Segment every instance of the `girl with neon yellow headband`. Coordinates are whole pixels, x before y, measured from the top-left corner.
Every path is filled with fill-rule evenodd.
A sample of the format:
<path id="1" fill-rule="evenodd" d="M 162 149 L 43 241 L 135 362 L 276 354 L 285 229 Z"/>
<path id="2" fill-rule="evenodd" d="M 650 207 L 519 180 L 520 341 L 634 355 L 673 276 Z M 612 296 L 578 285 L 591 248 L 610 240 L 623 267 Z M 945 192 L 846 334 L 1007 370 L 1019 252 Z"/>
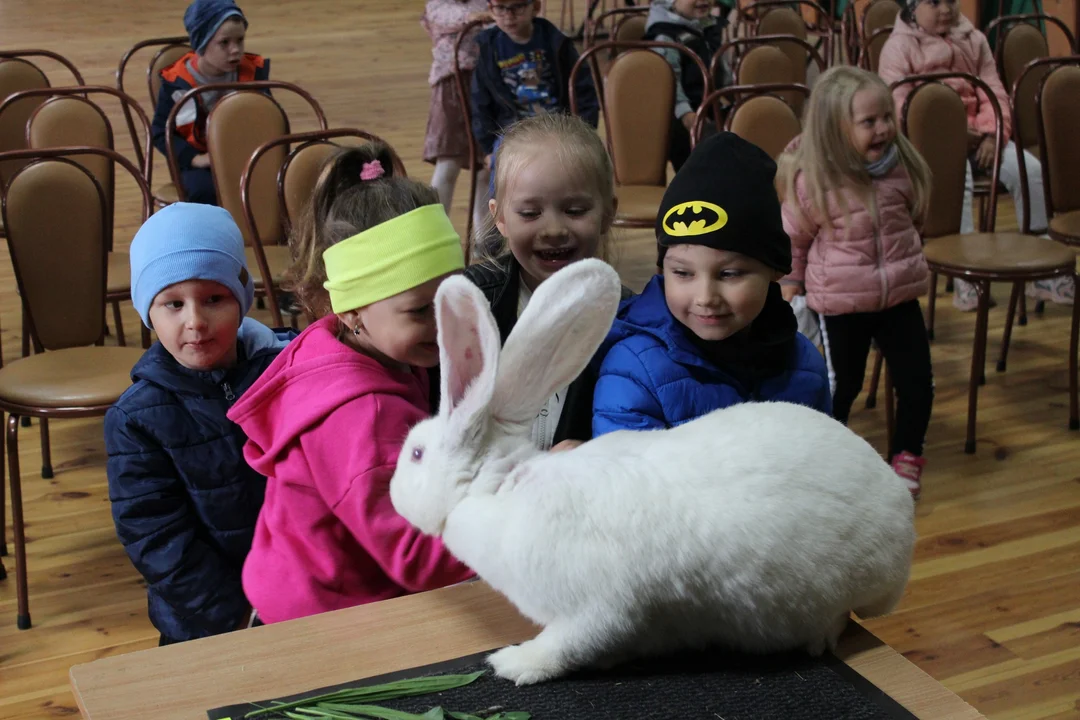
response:
<path id="1" fill-rule="evenodd" d="M 228 414 L 249 437 L 244 454 L 251 466 L 268 478 L 265 502 L 243 572 L 244 591 L 263 622 L 276 622 L 445 586 L 469 578 L 473 573 L 450 555 L 438 539 L 424 536 L 394 511 L 387 491 L 400 448 L 410 427 L 430 415 L 428 370 L 439 363 L 433 300 L 440 281 L 465 268 L 461 243 L 433 189 L 395 174 L 389 149 L 376 144 L 341 151 L 327 162 L 317 182 L 311 207 L 293 240 L 291 287 L 315 322 L 288 346 Z"/>

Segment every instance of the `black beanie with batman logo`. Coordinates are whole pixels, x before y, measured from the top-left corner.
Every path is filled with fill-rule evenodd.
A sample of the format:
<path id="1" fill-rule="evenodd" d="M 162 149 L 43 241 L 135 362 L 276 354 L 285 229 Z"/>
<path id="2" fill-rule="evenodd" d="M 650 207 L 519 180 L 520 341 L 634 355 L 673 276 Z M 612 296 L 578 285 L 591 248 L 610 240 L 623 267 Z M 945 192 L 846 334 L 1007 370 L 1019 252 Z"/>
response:
<path id="1" fill-rule="evenodd" d="M 729 131 L 713 135 L 699 143 L 666 189 L 657 215 L 658 267 L 662 265 L 667 248 L 680 244 L 693 244 L 742 254 L 760 261 L 769 267 L 785 274 L 791 272 L 791 242 L 783 228 L 780 203 L 774 184 L 777 164 L 761 149 Z"/>

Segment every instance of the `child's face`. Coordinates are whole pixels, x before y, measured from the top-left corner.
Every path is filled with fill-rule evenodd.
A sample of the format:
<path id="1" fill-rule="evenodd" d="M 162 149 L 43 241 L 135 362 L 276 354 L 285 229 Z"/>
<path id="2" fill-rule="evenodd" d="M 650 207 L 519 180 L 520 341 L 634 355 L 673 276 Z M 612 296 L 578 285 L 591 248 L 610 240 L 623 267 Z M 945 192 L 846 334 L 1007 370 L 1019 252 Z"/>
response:
<path id="1" fill-rule="evenodd" d="M 895 138 L 896 130 L 892 110 L 893 99 L 876 88 L 868 88 L 857 91 L 853 97 L 851 111 L 851 124 L 849 130 L 849 138 L 855 150 L 869 162 L 874 162 L 881 158 Z"/>
<path id="2" fill-rule="evenodd" d="M 540 0 L 490 0 L 489 5 L 497 26 L 514 40 L 520 42 L 526 42 L 532 37 L 533 21 L 539 10 Z"/>
<path id="3" fill-rule="evenodd" d="M 234 367 L 237 359 L 237 334 L 241 320 L 239 303 L 229 289 L 217 282 L 205 280 L 190 280 L 168 286 L 155 297 L 149 311 L 149 318 L 160 342 L 179 364 L 191 370 L 204 371 Z"/>
<path id="4" fill-rule="evenodd" d="M 200 65 L 202 70 L 211 74 L 220 75 L 237 70 L 244 53 L 244 48 L 246 29 L 243 21 L 237 18 L 232 18 L 225 21 L 210 40 L 200 57 Z"/>
<path id="5" fill-rule="evenodd" d="M 672 8 L 674 12 L 683 17 L 692 20 L 700 20 L 709 16 L 712 8 L 712 4 L 711 0 L 674 0 L 672 4 Z"/>
<path id="6" fill-rule="evenodd" d="M 959 19 L 959 14 L 956 0 L 924 0 L 915 7 L 914 16 L 917 24 L 925 31 L 932 34 L 944 36 L 949 32 Z"/>
<path id="7" fill-rule="evenodd" d="M 439 284 L 448 276 L 444 275 L 414 288 L 377 302 L 358 310 L 340 314 L 339 318 L 346 324 L 347 338 L 366 353 L 388 365 L 396 363 L 416 367 L 430 368 L 438 365 L 439 357 L 434 308 L 434 298 Z M 359 336 L 352 331 L 358 326 L 360 330 Z"/>
<path id="8" fill-rule="evenodd" d="M 780 274 L 757 260 L 738 253 L 718 250 L 698 245 L 681 244 L 669 247 L 663 262 L 663 271 L 666 303 L 672 315 L 702 340 L 711 341 L 723 340 L 746 328 L 761 312 L 765 303 L 770 282 L 779 279 Z"/>
<path id="9" fill-rule="evenodd" d="M 492 199 L 489 204 L 499 231 L 508 241 L 510 249 L 520 266 L 523 280 L 529 288 L 533 289 L 555 272 L 575 261 L 596 256 L 602 235 L 608 231 L 612 220 L 609 210 L 585 173 L 568 173 L 556 153 L 537 152 L 523 162 L 499 203 Z"/>

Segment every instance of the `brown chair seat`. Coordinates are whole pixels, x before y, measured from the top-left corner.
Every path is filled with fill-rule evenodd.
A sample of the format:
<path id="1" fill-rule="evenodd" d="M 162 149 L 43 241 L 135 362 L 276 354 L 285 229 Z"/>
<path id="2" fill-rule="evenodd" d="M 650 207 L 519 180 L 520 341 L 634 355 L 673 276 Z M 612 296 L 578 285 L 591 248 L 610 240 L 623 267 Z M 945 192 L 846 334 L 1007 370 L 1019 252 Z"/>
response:
<path id="1" fill-rule="evenodd" d="M 1056 240 L 1072 244 L 1080 244 L 1080 210 L 1057 214 L 1049 221 L 1049 231 L 1051 236 Z"/>
<path id="2" fill-rule="evenodd" d="M 616 187 L 616 194 L 619 202 L 616 219 L 622 221 L 655 218 L 667 187 L 647 185 L 627 185 Z"/>
<path id="3" fill-rule="evenodd" d="M 106 290 L 107 294 L 112 295 L 117 293 L 130 292 L 130 285 L 131 275 L 129 254 L 122 252 L 109 252 L 107 260 L 107 285 Z"/>
<path id="4" fill-rule="evenodd" d="M 291 255 L 288 247 L 283 245 L 270 245 L 263 248 L 273 283 L 277 285 L 281 283 L 285 273 L 291 265 Z M 262 287 L 261 276 L 253 247 L 246 247 L 245 254 L 249 270 L 254 278 L 256 287 Z"/>
<path id="5" fill-rule="evenodd" d="M 53 408 L 105 406 L 114 403 L 131 384 L 130 372 L 143 353 L 143 349 L 107 346 L 103 347 L 89 346 L 50 351 L 16 360 L 0 368 L 0 401 L 22 406 Z"/>
<path id="6" fill-rule="evenodd" d="M 927 241 L 924 251 L 928 263 L 937 271 L 990 279 L 1000 275 L 1013 277 L 1051 273 L 1056 270 L 1073 267 L 1075 260 L 1075 252 L 1060 243 L 1044 238 L 1016 233 L 974 233 L 941 237 Z"/>
<path id="7" fill-rule="evenodd" d="M 178 191 L 175 185 L 170 183 L 157 187 L 154 191 L 154 197 L 161 202 L 169 204 L 174 203 L 179 201 L 179 196 Z"/>

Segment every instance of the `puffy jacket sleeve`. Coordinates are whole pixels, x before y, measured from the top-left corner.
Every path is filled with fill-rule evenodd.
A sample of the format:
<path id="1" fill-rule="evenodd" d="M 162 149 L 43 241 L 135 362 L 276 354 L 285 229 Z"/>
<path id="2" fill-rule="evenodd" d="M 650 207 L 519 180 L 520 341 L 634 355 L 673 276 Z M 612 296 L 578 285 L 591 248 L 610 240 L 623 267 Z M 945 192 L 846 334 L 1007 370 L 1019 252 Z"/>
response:
<path id="1" fill-rule="evenodd" d="M 792 259 L 792 272 L 782 279 L 781 283 L 804 283 L 808 256 L 812 245 L 819 232 L 820 228 L 808 207 L 809 203 L 805 195 L 805 185 L 801 176 L 795 180 L 795 197 L 786 197 L 782 205 L 782 216 L 783 226 L 791 241 Z"/>
<path id="2" fill-rule="evenodd" d="M 638 356 L 622 342 L 612 347 L 601 363 L 593 397 L 593 437 L 620 430 L 654 430 L 668 427 L 661 405 L 648 372 Z"/>
<path id="3" fill-rule="evenodd" d="M 482 46 L 471 83 L 472 126 L 474 137 L 484 156 L 492 153 L 498 130 L 497 123 L 498 112 L 497 107 L 499 100 L 492 89 L 491 66 L 495 61 L 486 46 Z"/>
<path id="4" fill-rule="evenodd" d="M 912 62 L 908 52 L 908 46 L 893 34 L 884 44 L 879 58 L 878 73 L 887 86 L 918 71 L 912 67 Z M 903 106 L 907 97 L 916 86 L 910 83 L 899 86 L 892 91 L 896 113 L 898 120 L 903 110 Z"/>
<path id="5" fill-rule="evenodd" d="M 176 615 L 185 618 L 190 637 L 174 639 L 189 639 L 236 630 L 251 610 L 242 589 L 240 568 L 235 567 L 213 547 L 202 540 L 197 530 L 199 524 L 186 489 L 166 451 L 132 417 L 119 407 L 113 407 L 107 413 L 105 423 L 109 493 L 113 518 L 118 536 L 134 566 L 145 579 L 151 592 L 176 610 Z"/>
<path id="6" fill-rule="evenodd" d="M 675 98 L 674 115 L 678 119 L 695 110 L 688 99 L 682 84 L 682 70 L 683 54 L 679 51 L 672 48 L 663 47 L 653 49 L 666 60 L 674 73 L 676 97 Z M 665 35 L 658 35 L 655 40 L 665 42 L 676 43 L 675 39 Z"/>
<path id="7" fill-rule="evenodd" d="M 160 88 L 151 128 L 153 144 L 164 156 L 167 152 L 166 137 L 166 126 L 169 115 L 175 105 L 175 101 L 172 96 L 172 91 L 168 84 L 163 82 Z M 191 169 L 191 162 L 199 152 L 180 135 L 174 132 L 172 145 L 176 157 L 178 168 L 181 172 Z"/>
<path id="8" fill-rule="evenodd" d="M 1011 135 L 1012 120 L 1010 110 L 1010 98 L 999 76 L 994 59 L 986 37 L 980 32 L 972 32 L 972 40 L 978 44 L 978 75 L 989 87 L 996 97 L 1002 113 L 1003 135 L 1004 141 L 1008 142 Z M 981 134 L 993 134 L 996 124 L 994 110 L 984 91 L 977 88 L 978 108 L 974 123 L 974 129 Z"/>
<path id="9" fill-rule="evenodd" d="M 352 428 L 353 438 L 364 438 L 358 442 L 343 442 L 338 434 L 308 432 L 301 441 L 318 489 L 335 515 L 390 579 L 409 592 L 421 592 L 453 584 L 471 578 L 474 573 L 446 550 L 440 539 L 423 534 L 396 512 L 390 500 L 389 487 L 401 446 L 411 426 L 424 418 L 425 414 L 400 396 L 365 396 L 344 405 L 327 417 L 322 424 L 325 428 Z"/>

